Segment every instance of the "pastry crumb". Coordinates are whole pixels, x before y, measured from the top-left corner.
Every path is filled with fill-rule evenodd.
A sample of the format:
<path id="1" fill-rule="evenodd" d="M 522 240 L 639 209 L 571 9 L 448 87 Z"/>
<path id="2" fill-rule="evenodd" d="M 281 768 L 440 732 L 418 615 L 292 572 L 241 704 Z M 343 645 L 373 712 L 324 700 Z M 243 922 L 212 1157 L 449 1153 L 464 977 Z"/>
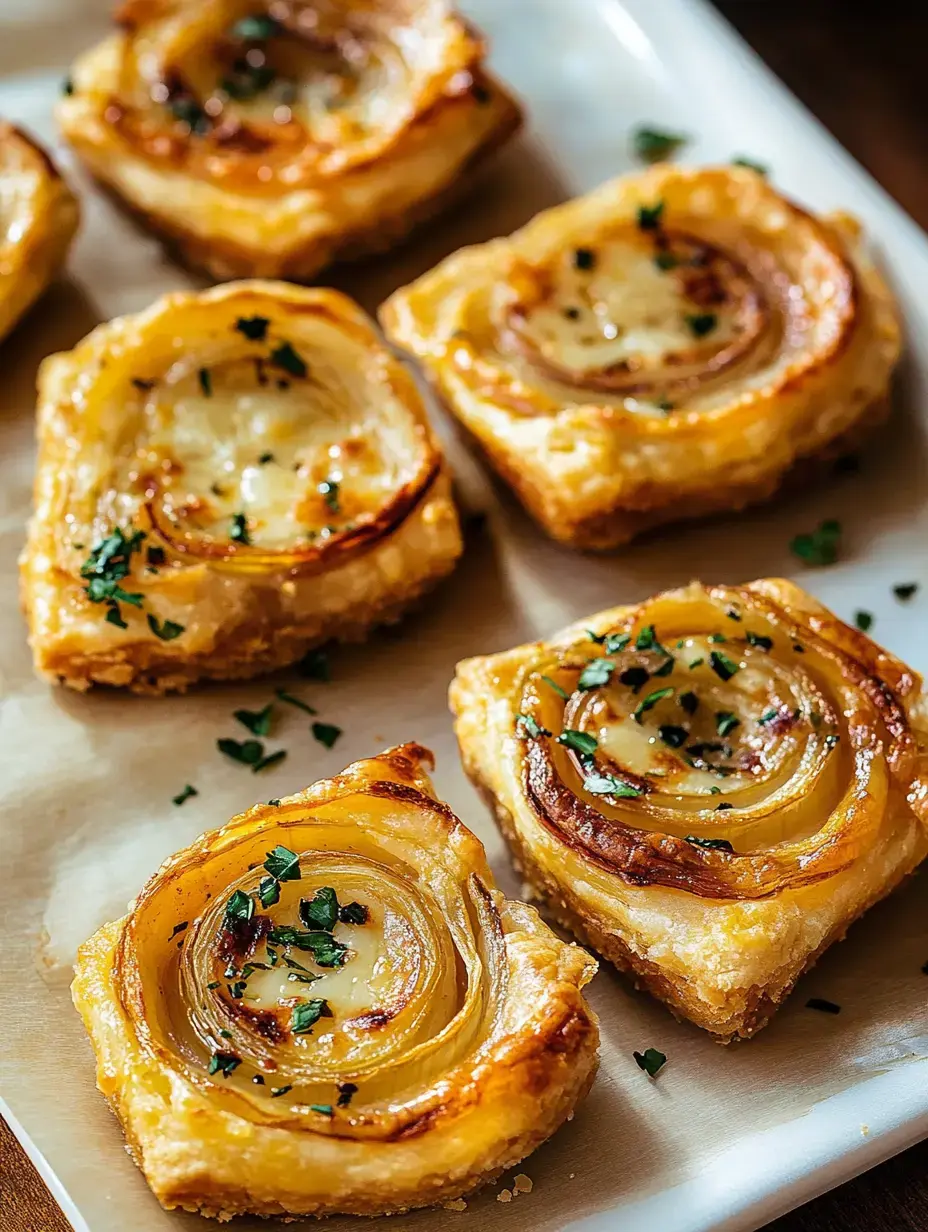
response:
<path id="1" fill-rule="evenodd" d="M 513 1189 L 513 1194 L 526 1193 L 530 1193 L 533 1189 L 533 1181 L 525 1173 L 520 1173 L 514 1178 Z"/>
<path id="2" fill-rule="evenodd" d="M 870 1130 L 869 1125 L 865 1124 L 861 1124 L 861 1134 L 865 1137 L 869 1136 Z"/>
<path id="3" fill-rule="evenodd" d="M 462 1197 L 444 1202 L 442 1207 L 447 1210 L 459 1212 L 463 1211 L 467 1209 L 467 1203 Z"/>
<path id="4" fill-rule="evenodd" d="M 508 1203 L 512 1201 L 513 1195 L 511 1191 L 507 1189 L 504 1189 L 497 1195 L 496 1200 L 503 1203 Z"/>

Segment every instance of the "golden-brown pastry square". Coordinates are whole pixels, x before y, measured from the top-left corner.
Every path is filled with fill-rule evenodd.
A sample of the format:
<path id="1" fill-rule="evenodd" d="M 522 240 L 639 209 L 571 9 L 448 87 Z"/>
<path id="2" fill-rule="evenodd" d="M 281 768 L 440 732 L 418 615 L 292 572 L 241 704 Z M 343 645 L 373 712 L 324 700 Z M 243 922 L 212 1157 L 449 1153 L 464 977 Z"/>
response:
<path id="1" fill-rule="evenodd" d="M 79 951 L 72 993 L 96 1051 L 98 1084 L 122 1124 L 132 1154 L 161 1203 L 215 1217 L 389 1213 L 457 1198 L 522 1159 L 569 1117 L 591 1083 L 597 1063 L 598 1029 L 581 991 L 597 969 L 587 952 L 556 937 L 528 905 L 507 901 L 495 887 L 482 845 L 436 797 L 426 770 L 431 755 L 419 746 L 404 744 L 291 796 L 252 808 L 166 861 L 120 920 L 103 926 Z"/>
<path id="2" fill-rule="evenodd" d="M 4 337 L 45 289 L 63 265 L 78 225 L 79 209 L 77 201 L 47 153 L 29 136 L 11 124 L 0 121 L 0 340 Z"/>
<path id="3" fill-rule="evenodd" d="M 764 1025 L 799 977 L 870 906 L 887 894 L 928 855 L 928 709 L 919 676 L 789 581 L 767 579 L 738 587 L 693 585 L 590 617 L 547 640 L 460 663 L 450 695 L 464 767 L 489 801 L 523 876 L 558 919 L 671 1008 L 723 1041 L 751 1036 Z"/>
<path id="4" fill-rule="evenodd" d="M 195 679 L 247 677 L 290 663 L 326 639 L 359 640 L 373 625 L 394 620 L 429 587 L 452 569 L 463 547 L 449 473 L 410 375 L 383 346 L 366 314 L 339 292 L 246 281 L 194 294 L 168 294 L 145 312 L 100 325 L 72 351 L 46 359 L 40 373 L 35 511 L 22 561 L 22 586 L 35 662 L 40 673 L 82 690 L 97 682 L 148 692 L 182 689 Z"/>
<path id="5" fill-rule="evenodd" d="M 243 4 L 234 0 L 127 0 L 118 12 L 119 31 L 80 58 L 73 68 L 70 93 L 59 102 L 58 117 L 63 133 L 96 177 L 193 264 L 220 278 L 248 276 L 308 279 L 334 260 L 387 249 L 469 183 L 475 165 L 519 128 L 520 108 L 483 70 L 484 45 L 444 0 L 336 0 L 323 6 L 304 2 Z"/>
<path id="6" fill-rule="evenodd" d="M 393 296 L 381 311 L 387 334 L 419 359 L 441 396 L 548 534 L 567 545 L 588 549 L 614 548 L 650 527 L 699 515 L 735 510 L 770 496 L 803 463 L 844 453 L 888 411 L 887 390 L 901 342 L 893 298 L 864 253 L 857 225 L 845 216 L 818 219 L 787 201 L 755 171 L 737 167 L 683 169 L 665 165 L 609 182 L 585 196 L 544 212 L 511 236 L 462 250 Z"/>

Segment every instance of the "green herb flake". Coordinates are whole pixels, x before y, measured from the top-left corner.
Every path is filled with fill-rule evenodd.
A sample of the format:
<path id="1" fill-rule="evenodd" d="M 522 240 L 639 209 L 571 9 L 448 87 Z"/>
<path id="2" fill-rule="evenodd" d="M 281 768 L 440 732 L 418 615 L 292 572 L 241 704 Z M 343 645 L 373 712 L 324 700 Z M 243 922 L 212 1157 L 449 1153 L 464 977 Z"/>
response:
<path id="1" fill-rule="evenodd" d="M 353 902 L 340 906 L 338 914 L 339 921 L 343 923 L 358 926 L 366 924 L 369 920 L 370 914 L 368 907 L 357 902 Z"/>
<path id="2" fill-rule="evenodd" d="M 758 720 L 758 725 L 765 725 L 777 718 L 779 711 L 775 709 L 771 709 L 761 716 Z"/>
<path id="3" fill-rule="evenodd" d="M 252 711 L 245 709 L 240 709 L 233 712 L 233 717 L 255 735 L 264 736 L 269 734 L 271 727 L 273 712 L 273 703 L 268 703 L 261 711 Z"/>
<path id="4" fill-rule="evenodd" d="M 740 665 L 735 662 L 722 652 L 713 650 L 710 654 L 710 665 L 717 675 L 724 681 L 726 681 L 733 677 L 740 669 Z"/>
<path id="5" fill-rule="evenodd" d="M 268 939 L 272 944 L 292 947 L 312 953 L 314 960 L 318 965 L 327 968 L 341 967 L 346 962 L 349 948 L 337 940 L 330 933 L 322 931 L 305 931 L 289 926 L 279 926 L 271 930 Z"/>
<path id="6" fill-rule="evenodd" d="M 161 640 L 166 642 L 174 640 L 183 634 L 186 627 L 170 620 L 160 621 L 150 612 L 147 616 L 147 622 L 154 635 Z"/>
<path id="7" fill-rule="evenodd" d="M 280 883 L 274 876 L 269 876 L 261 879 L 258 888 L 258 895 L 262 905 L 266 909 L 277 904 L 280 899 Z"/>
<path id="8" fill-rule="evenodd" d="M 275 461 L 275 455 L 270 452 L 264 452 L 259 457 L 258 461 L 259 465 L 263 466 Z"/>
<path id="9" fill-rule="evenodd" d="M 542 674 L 541 679 L 561 697 L 566 700 L 570 697 L 564 688 L 550 677 Z"/>
<path id="10" fill-rule="evenodd" d="M 335 725 L 318 722 L 314 722 L 311 726 L 312 736 L 327 749 L 332 749 L 342 733 L 342 729 Z"/>
<path id="11" fill-rule="evenodd" d="M 328 479 L 319 483 L 317 489 L 318 493 L 324 497 L 325 503 L 330 510 L 335 513 L 340 513 L 339 494 L 339 482 L 333 479 Z"/>
<path id="12" fill-rule="evenodd" d="M 274 767 L 284 760 L 287 756 L 287 751 L 284 749 L 280 749 L 259 759 L 253 766 L 253 772 L 258 773 Z"/>
<path id="13" fill-rule="evenodd" d="M 264 748 L 261 742 L 256 740 L 248 740 L 241 742 L 232 739 L 222 738 L 217 741 L 217 747 L 223 754 L 233 760 L 249 766 L 254 766 L 260 762 L 264 755 Z"/>
<path id="14" fill-rule="evenodd" d="M 872 627 L 874 622 L 874 618 L 873 614 L 865 610 L 857 610 L 854 617 L 854 621 L 856 628 L 864 632 L 868 632 Z"/>
<path id="15" fill-rule="evenodd" d="M 246 545 L 250 545 L 251 541 L 247 527 L 247 518 L 245 512 L 238 512 L 232 516 L 232 523 L 229 535 L 230 540 Z"/>
<path id="16" fill-rule="evenodd" d="M 208 1073 L 211 1077 L 217 1073 L 222 1073 L 224 1078 L 228 1078 L 231 1074 L 241 1063 L 241 1059 L 233 1054 L 225 1053 L 216 1051 L 212 1054 L 209 1061 L 208 1069 Z"/>
<path id="17" fill-rule="evenodd" d="M 642 124 L 632 131 L 632 144 L 634 152 L 641 161 L 650 164 L 667 160 L 690 140 L 685 135 L 671 132 Z"/>
<path id="18" fill-rule="evenodd" d="M 690 735 L 682 726 L 667 724 L 659 726 L 658 731 L 658 735 L 663 743 L 672 748 L 681 748 Z"/>
<path id="19" fill-rule="evenodd" d="M 657 703 L 673 694 L 675 690 L 672 686 L 668 686 L 649 693 L 638 705 L 632 715 L 633 719 L 640 724 L 642 720 L 643 715 L 654 707 Z"/>
<path id="20" fill-rule="evenodd" d="M 841 523 L 832 519 L 822 521 L 815 531 L 794 536 L 790 544 L 790 551 L 808 566 L 829 566 L 837 561 L 842 531 Z"/>
<path id="21" fill-rule="evenodd" d="M 242 18 L 233 25 L 231 32 L 232 37 L 239 40 L 256 42 L 266 41 L 282 32 L 283 28 L 273 17 L 265 14 L 256 14 Z"/>
<path id="22" fill-rule="evenodd" d="M 310 1104 L 310 1110 L 325 1116 L 330 1117 L 334 1116 L 334 1110 L 332 1105 L 328 1104 Z"/>
<path id="23" fill-rule="evenodd" d="M 271 351 L 270 358 L 271 363 L 292 375 L 301 378 L 305 378 L 308 370 L 305 362 L 289 342 L 285 342 Z"/>
<path id="24" fill-rule="evenodd" d="M 769 174 L 769 168 L 765 165 L 742 156 L 737 156 L 732 159 L 732 165 L 742 167 L 753 171 L 759 175 L 765 177 Z"/>
<path id="25" fill-rule="evenodd" d="M 79 572 L 89 582 L 84 592 L 92 603 L 107 603 L 109 610 L 106 618 L 108 622 L 123 628 L 128 627 L 123 620 L 118 604 L 122 602 L 140 608 L 144 599 L 140 593 L 128 593 L 118 584 L 130 574 L 132 555 L 140 550 L 145 534 L 142 530 L 127 536 L 121 528 L 116 528 L 95 546 Z"/>
<path id="26" fill-rule="evenodd" d="M 563 730 L 557 738 L 557 742 L 582 756 L 592 756 L 598 748 L 597 738 L 588 733 L 568 728 Z"/>
<path id="27" fill-rule="evenodd" d="M 240 332 L 248 339 L 252 341 L 261 341 L 265 340 L 270 319 L 257 315 L 247 318 L 238 318 L 234 328 Z"/>
<path id="28" fill-rule="evenodd" d="M 693 335 L 697 338 L 704 337 L 713 331 L 718 325 L 718 316 L 714 313 L 704 313 L 700 314 L 686 314 L 684 320 Z"/>
<path id="29" fill-rule="evenodd" d="M 606 658 L 592 659 L 585 665 L 578 679 L 578 689 L 585 691 L 603 687 L 609 684 L 616 665 L 614 660 Z"/>
<path id="30" fill-rule="evenodd" d="M 643 231 L 656 231 L 661 228 L 665 202 L 659 201 L 652 206 L 640 206 L 637 212 L 637 224 L 639 229 Z"/>
<path id="31" fill-rule="evenodd" d="M 716 838 L 704 838 L 694 835 L 687 835 L 684 840 L 693 845 L 710 850 L 719 850 L 729 852 L 733 852 L 734 850 L 732 845 L 728 840 Z"/>
<path id="32" fill-rule="evenodd" d="M 678 702 L 685 712 L 691 715 L 695 713 L 699 705 L 699 700 L 696 694 L 691 691 L 687 691 L 679 695 Z"/>
<path id="33" fill-rule="evenodd" d="M 353 1097 L 357 1092 L 359 1088 L 355 1083 L 348 1082 L 338 1084 L 339 1096 L 337 1102 L 337 1107 L 347 1107 L 350 1103 Z"/>
<path id="34" fill-rule="evenodd" d="M 271 876 L 281 882 L 290 881 L 297 881 L 301 879 L 299 857 L 296 853 L 284 846 L 278 844 L 273 850 L 267 853 L 263 866 Z"/>
<path id="35" fill-rule="evenodd" d="M 638 633 L 635 644 L 635 649 L 639 651 L 645 651 L 654 648 L 656 644 L 655 628 L 652 624 L 642 628 Z"/>
<path id="36" fill-rule="evenodd" d="M 530 738 L 537 738 L 542 736 L 550 737 L 553 733 L 540 725 L 533 716 L 520 713 L 517 717 L 516 726 L 518 734 Z"/>
<path id="37" fill-rule="evenodd" d="M 303 1034 L 308 1033 L 321 1017 L 333 1017 L 332 1012 L 326 1000 L 319 998 L 301 1002 L 293 1006 L 291 1013 L 290 1027 L 292 1034 Z"/>
<path id="38" fill-rule="evenodd" d="M 180 793 L 172 798 L 172 803 L 176 806 L 180 806 L 186 802 L 186 800 L 199 794 L 197 790 L 194 786 L 187 784 Z"/>
<path id="39" fill-rule="evenodd" d="M 773 646 L 773 642 L 772 638 L 763 635 L 759 635 L 746 629 L 745 636 L 748 643 L 755 648 L 770 651 Z"/>
<path id="40" fill-rule="evenodd" d="M 69 76 L 64 78 L 61 84 L 61 93 L 65 96 L 72 96 L 74 92 L 74 84 L 72 78 Z"/>
<path id="41" fill-rule="evenodd" d="M 663 1067 L 667 1060 L 666 1055 L 653 1048 L 648 1048 L 642 1053 L 634 1051 L 632 1055 L 639 1068 L 646 1072 L 653 1079 Z"/>
<path id="42" fill-rule="evenodd" d="M 272 1098 L 277 1098 L 282 1096 L 292 1090 L 292 1084 L 288 1084 L 283 1086 L 270 1088 L 270 1094 Z"/>
<path id="43" fill-rule="evenodd" d="M 299 908 L 300 919 L 309 930 L 322 930 L 331 932 L 338 919 L 338 904 L 336 892 L 332 887 L 324 886 L 317 890 L 312 899 L 302 899 Z"/>
<path id="44" fill-rule="evenodd" d="M 331 679 L 331 669 L 328 657 L 325 651 L 316 649 L 307 653 L 298 665 L 299 672 L 306 678 L 328 683 Z"/>
<path id="45" fill-rule="evenodd" d="M 203 367 L 198 370 L 198 378 L 201 390 L 205 397 L 212 397 L 212 381 L 211 374 L 208 368 Z"/>
<path id="46" fill-rule="evenodd" d="M 301 699 L 282 688 L 276 689 L 276 695 L 279 700 L 285 703 L 303 711 L 303 712 L 313 716 L 319 712 L 316 709 Z"/>
<path id="47" fill-rule="evenodd" d="M 716 729 L 719 736 L 725 737 L 737 727 L 740 726 L 740 720 L 733 712 L 721 711 L 715 713 Z"/>
<path id="48" fill-rule="evenodd" d="M 634 666 L 624 670 L 619 677 L 620 682 L 631 688 L 636 695 L 638 691 L 650 678 L 650 674 L 645 668 L 638 666 Z"/>
<path id="49" fill-rule="evenodd" d="M 589 774 L 584 780 L 583 785 L 584 789 L 594 795 L 610 795 L 620 798 L 636 798 L 642 795 L 641 789 L 610 774 L 597 774 Z"/>
<path id="50" fill-rule="evenodd" d="M 664 272 L 677 268 L 680 264 L 680 259 L 670 251 L 665 250 L 657 253 L 654 258 L 654 263 L 657 268 Z"/>
<path id="51" fill-rule="evenodd" d="M 224 917 L 224 925 L 228 926 L 233 924 L 249 922 L 254 915 L 255 907 L 253 899 L 242 890 L 235 890 L 227 902 Z"/>
<path id="52" fill-rule="evenodd" d="M 574 265 L 577 270 L 588 271 L 594 268 L 596 261 L 595 253 L 591 250 L 587 248 L 577 248 L 574 253 Z"/>
<path id="53" fill-rule="evenodd" d="M 906 602 L 912 598 L 919 590 L 919 583 L 907 583 L 905 584 L 898 584 L 893 586 L 893 594 L 900 602 Z"/>

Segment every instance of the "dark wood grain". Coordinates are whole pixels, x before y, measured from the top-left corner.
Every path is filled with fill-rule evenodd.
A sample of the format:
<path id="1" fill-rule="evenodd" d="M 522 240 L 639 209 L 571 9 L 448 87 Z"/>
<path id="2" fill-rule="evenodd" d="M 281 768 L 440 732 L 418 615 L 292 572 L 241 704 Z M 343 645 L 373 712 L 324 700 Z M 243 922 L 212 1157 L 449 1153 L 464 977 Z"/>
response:
<path id="1" fill-rule="evenodd" d="M 924 58 L 928 39 L 928 2 L 899 3 L 883 0 L 852 4 L 841 0 L 715 0 L 719 9 L 780 77 L 844 145 L 923 227 L 928 228 L 928 67 Z M 766 1232 L 928 1232 L 928 1142 L 911 1150 L 767 1226 Z"/>
<path id="2" fill-rule="evenodd" d="M 0 1232 L 70 1232 L 71 1227 L 52 1198 L 35 1168 L 4 1121 L 0 1117 L 0 1175 L 3 1179 L 0 1189 Z"/>

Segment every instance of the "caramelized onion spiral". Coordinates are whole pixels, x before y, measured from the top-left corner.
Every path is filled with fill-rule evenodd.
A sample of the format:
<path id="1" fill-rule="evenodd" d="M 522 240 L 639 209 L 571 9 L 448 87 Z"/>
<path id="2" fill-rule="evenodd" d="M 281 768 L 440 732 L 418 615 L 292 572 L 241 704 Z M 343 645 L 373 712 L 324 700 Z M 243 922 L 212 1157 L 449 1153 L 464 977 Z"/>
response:
<path id="1" fill-rule="evenodd" d="M 507 901 L 495 890 L 481 845 L 433 795 L 422 764 L 430 755 L 407 744 L 292 797 L 252 809 L 170 859 L 141 892 L 124 919 L 105 928 L 85 946 L 78 963 L 74 997 L 97 1046 L 113 1056 L 118 1035 L 119 1063 L 101 1072 L 101 1085 L 116 1105 L 151 1185 L 165 1205 L 195 1206 L 205 1212 L 312 1213 L 395 1210 L 457 1195 L 526 1154 L 564 1119 L 592 1078 L 597 1031 L 579 991 L 596 968 L 583 951 L 559 942 L 531 909 Z M 159 1124 L 144 1123 L 131 1079 L 142 1072 L 159 1076 Z M 158 1168 L 169 1143 L 181 1162 L 169 1176 Z M 207 1178 L 196 1184 L 193 1161 L 205 1158 Z M 252 1144 L 242 1159 L 237 1143 Z"/>
<path id="2" fill-rule="evenodd" d="M 562 905 L 565 920 L 609 957 L 651 980 L 657 994 L 719 1034 L 733 1034 L 731 1013 L 719 1023 L 667 983 L 664 963 L 695 984 L 694 963 L 682 964 L 655 921 L 662 915 L 694 927 L 696 947 L 738 949 L 740 932 L 751 923 L 789 919 L 799 903 L 808 911 L 808 942 L 797 916 L 792 950 L 771 972 L 778 1000 L 814 953 L 928 852 L 928 732 L 918 676 L 788 582 L 770 581 L 735 587 L 698 585 L 665 593 L 639 606 L 605 612 L 545 643 L 461 665 L 452 694 L 465 765 L 491 796 L 517 858 L 539 892 Z M 476 733 L 493 707 L 487 742 L 506 740 L 500 768 L 494 769 Z M 739 1007 L 736 1031 L 746 1034 L 757 1027 L 756 1005 Z M 756 939 L 732 961 L 748 969 L 764 949 Z"/>
<path id="3" fill-rule="evenodd" d="M 491 460 L 550 534 L 577 547 L 610 548 L 657 524 L 739 507 L 771 496 L 798 462 L 844 452 L 887 412 L 887 385 L 901 345 L 893 297 L 863 251 L 859 226 L 845 215 L 817 218 L 785 199 L 755 171 L 739 168 L 682 169 L 666 165 L 607 183 L 587 195 L 542 213 L 513 235 L 455 254 L 388 301 L 382 316 L 389 334 L 423 361 L 450 408 L 474 434 Z"/>
<path id="4" fill-rule="evenodd" d="M 57 110 L 65 134 L 97 176 L 178 246 L 188 260 L 220 277 L 251 275 L 309 278 L 334 257 L 387 247 L 423 215 L 430 213 L 469 164 L 518 125 L 519 109 L 481 70 L 484 47 L 444 0 L 257 0 L 126 0 L 117 13 L 119 31 L 81 58 L 74 67 L 70 91 Z"/>

